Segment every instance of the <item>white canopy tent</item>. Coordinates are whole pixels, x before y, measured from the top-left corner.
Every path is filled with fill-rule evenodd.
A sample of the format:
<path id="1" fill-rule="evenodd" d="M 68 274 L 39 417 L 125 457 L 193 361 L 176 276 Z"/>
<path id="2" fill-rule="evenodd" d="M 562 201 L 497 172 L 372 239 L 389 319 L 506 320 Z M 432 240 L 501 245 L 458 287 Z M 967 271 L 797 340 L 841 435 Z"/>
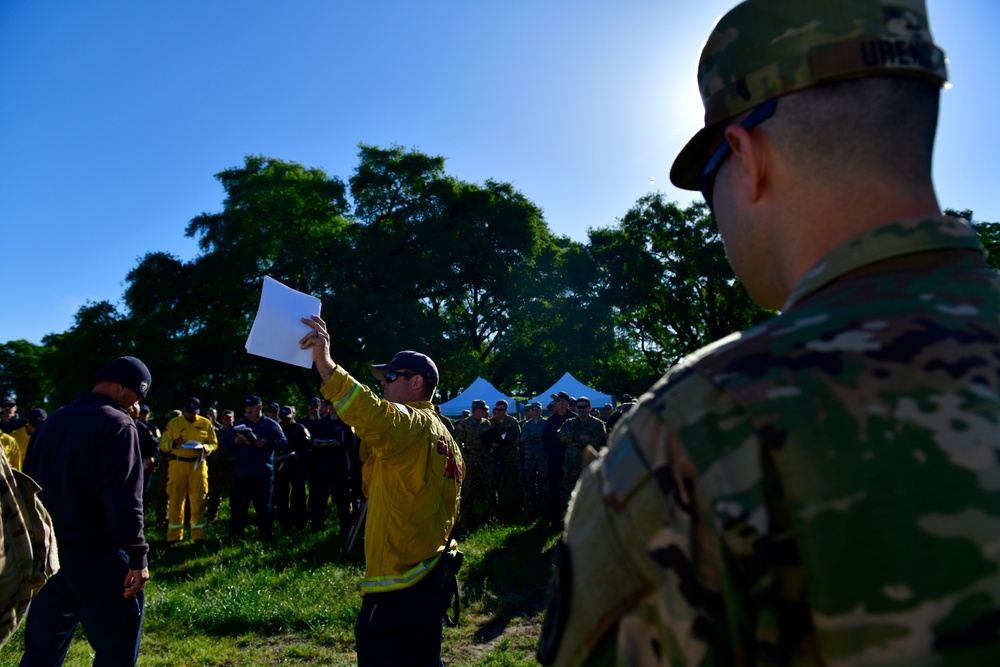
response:
<path id="1" fill-rule="evenodd" d="M 507 400 L 512 412 L 516 411 L 517 401 L 499 391 L 488 381 L 479 376 L 468 388 L 455 398 L 441 405 L 441 413 L 446 416 L 460 416 L 463 410 L 470 410 L 472 401 L 478 399 L 484 400 L 490 409 L 501 399 Z"/>
<path id="2" fill-rule="evenodd" d="M 601 408 L 606 403 L 614 403 L 611 395 L 602 393 L 593 388 L 586 385 L 574 378 L 570 373 L 566 372 L 561 378 L 548 389 L 538 396 L 532 398 L 527 402 L 540 402 L 544 408 L 551 402 L 551 395 L 564 391 L 572 397 L 577 398 L 584 396 L 590 400 L 593 407 Z M 576 409 L 571 404 L 570 409 Z"/>

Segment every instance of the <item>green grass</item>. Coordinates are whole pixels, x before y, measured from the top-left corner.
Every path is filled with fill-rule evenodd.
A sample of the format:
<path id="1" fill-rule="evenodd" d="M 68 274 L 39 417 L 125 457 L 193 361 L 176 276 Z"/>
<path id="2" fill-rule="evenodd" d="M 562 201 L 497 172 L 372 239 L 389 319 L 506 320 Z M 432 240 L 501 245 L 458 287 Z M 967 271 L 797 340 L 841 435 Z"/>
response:
<path id="1" fill-rule="evenodd" d="M 236 545 L 226 537 L 228 518 L 225 500 L 219 520 L 210 525 L 206 545 L 163 549 L 163 531 L 147 527 L 151 579 L 146 589 L 146 611 L 139 664 L 150 667 L 300 665 L 355 665 L 353 624 L 361 603 L 355 587 L 363 572 L 362 543 L 356 544 L 352 553 L 345 553 L 335 527 L 314 535 L 308 531 L 280 534 L 267 545 L 253 540 Z M 462 589 L 462 614 L 459 626 L 444 631 L 443 658 L 446 665 L 465 666 L 514 667 L 533 665 L 551 565 L 551 549 L 556 538 L 542 521 L 528 525 L 491 524 L 466 531 L 461 525 L 456 536 L 466 557 L 459 578 Z M 72 667 L 92 664 L 93 654 L 81 628 L 76 634 L 65 664 Z M 0 666 L 17 664 L 23 650 L 23 626 L 0 651 Z"/>

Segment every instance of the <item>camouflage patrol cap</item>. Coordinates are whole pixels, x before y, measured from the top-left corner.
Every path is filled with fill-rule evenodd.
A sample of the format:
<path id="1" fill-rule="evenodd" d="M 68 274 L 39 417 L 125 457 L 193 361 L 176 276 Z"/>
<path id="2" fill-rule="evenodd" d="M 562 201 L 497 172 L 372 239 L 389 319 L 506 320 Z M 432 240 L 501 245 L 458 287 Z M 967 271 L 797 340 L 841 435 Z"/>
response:
<path id="1" fill-rule="evenodd" d="M 471 404 L 473 409 L 484 409 L 488 410 L 488 405 L 484 400 L 478 399 L 474 399 Z"/>
<path id="2" fill-rule="evenodd" d="M 669 173 L 674 186 L 698 191 L 700 174 L 719 141 L 726 122 L 768 100 L 819 84 L 866 76 L 891 74 L 914 76 L 942 86 L 947 82 L 945 53 L 932 42 L 924 0 L 832 0 L 824 2 L 803 2 L 799 0 L 746 0 L 721 18 L 714 28 L 702 51 L 698 72 L 698 83 L 705 110 L 705 125 L 678 154 Z"/>

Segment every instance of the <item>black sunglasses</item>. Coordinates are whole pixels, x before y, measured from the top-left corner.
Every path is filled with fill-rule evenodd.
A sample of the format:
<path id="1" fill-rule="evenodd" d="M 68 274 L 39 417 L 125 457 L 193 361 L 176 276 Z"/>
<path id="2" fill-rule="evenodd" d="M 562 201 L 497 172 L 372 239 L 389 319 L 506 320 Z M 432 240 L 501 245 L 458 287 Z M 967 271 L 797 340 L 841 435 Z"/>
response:
<path id="1" fill-rule="evenodd" d="M 407 377 L 405 378 L 413 377 L 419 375 L 419 373 L 407 372 L 393 371 L 389 371 L 385 373 L 384 379 L 387 384 L 389 384 L 393 382 L 400 377 Z"/>
<path id="2" fill-rule="evenodd" d="M 712 209 L 712 196 L 714 188 L 714 184 L 719 168 L 731 150 L 729 143 L 723 138 L 722 142 L 709 159 L 700 176 L 700 190 L 708 206 Z M 777 97 L 766 101 L 754 109 L 739 125 L 748 130 L 758 125 L 769 118 L 775 113 Z"/>
<path id="3" fill-rule="evenodd" d="M 578 409 L 590 409 L 591 406 L 588 404 L 579 404 L 575 406 Z"/>

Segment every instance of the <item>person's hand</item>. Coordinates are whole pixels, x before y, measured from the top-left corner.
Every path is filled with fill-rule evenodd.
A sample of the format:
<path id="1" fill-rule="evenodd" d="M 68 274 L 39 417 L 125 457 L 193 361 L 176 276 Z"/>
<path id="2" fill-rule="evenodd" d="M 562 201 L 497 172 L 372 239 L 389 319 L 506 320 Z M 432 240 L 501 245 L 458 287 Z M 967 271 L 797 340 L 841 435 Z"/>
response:
<path id="1" fill-rule="evenodd" d="M 177 437 L 173 442 L 173 448 L 175 448 L 179 447 L 185 443 L 185 438 L 182 436 Z"/>
<path id="2" fill-rule="evenodd" d="M 256 447 L 261 448 L 267 445 L 268 445 L 268 440 L 264 438 L 258 438 L 256 441 Z"/>
<path id="3" fill-rule="evenodd" d="M 128 598 L 134 595 L 143 589 L 150 577 L 148 568 L 143 568 L 140 570 L 129 570 L 124 582 L 124 598 Z"/>
<path id="4" fill-rule="evenodd" d="M 241 434 L 237 434 L 234 438 L 234 443 L 240 445 L 238 444 L 244 445 L 249 444 L 245 436 Z"/>
<path id="5" fill-rule="evenodd" d="M 336 365 L 330 356 L 330 336 L 328 332 L 326 323 L 317 315 L 313 315 L 308 318 L 302 318 L 302 322 L 312 330 L 299 340 L 300 348 L 304 350 L 311 347 L 313 360 L 324 382 L 331 377 Z"/>

